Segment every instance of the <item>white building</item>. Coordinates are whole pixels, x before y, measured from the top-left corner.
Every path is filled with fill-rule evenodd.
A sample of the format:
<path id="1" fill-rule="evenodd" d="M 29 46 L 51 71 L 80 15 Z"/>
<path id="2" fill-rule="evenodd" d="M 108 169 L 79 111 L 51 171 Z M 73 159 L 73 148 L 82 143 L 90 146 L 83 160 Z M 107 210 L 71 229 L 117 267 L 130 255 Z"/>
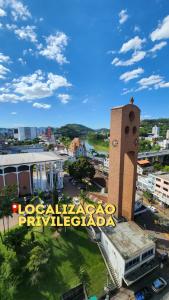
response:
<path id="1" fill-rule="evenodd" d="M 129 286 L 150 272 L 159 265 L 155 259 L 155 242 L 151 241 L 141 228 L 135 223 L 136 222 L 131 221 L 129 222 L 118 223 L 115 228 L 105 227 L 100 227 L 101 233 L 100 244 L 110 265 L 112 266 L 115 272 L 115 276 L 119 287 L 122 286 L 123 281 Z"/>
<path id="2" fill-rule="evenodd" d="M 160 141 L 158 143 L 162 150 L 165 149 L 163 150 L 168 149 L 169 149 L 169 140 L 168 139 L 164 139 L 166 140 Z"/>
<path id="3" fill-rule="evenodd" d="M 158 200 L 164 204 L 165 204 L 169 205 L 169 173 L 162 173 L 157 175 L 156 174 L 154 189 L 154 195 Z"/>
<path id="4" fill-rule="evenodd" d="M 152 194 L 154 193 L 155 185 L 156 177 L 155 173 L 153 174 L 148 174 L 148 176 L 144 175 L 138 175 L 137 180 L 137 188 L 142 190 L 144 191 L 148 191 L 152 193 Z"/>
<path id="5" fill-rule="evenodd" d="M 55 188 L 59 190 L 63 188 L 63 168 L 64 158 L 58 155 L 53 152 L 40 152 L 38 153 L 31 153 L 13 154 L 1 155 L 0 164 L 0 189 L 5 186 L 16 185 L 18 189 L 18 195 L 24 195 L 31 194 L 38 190 L 51 191 Z"/>
<path id="6" fill-rule="evenodd" d="M 137 163 L 137 174 L 142 175 L 153 171 L 153 167 L 150 162 L 146 159 L 142 160 L 138 160 Z"/>
<path id="7" fill-rule="evenodd" d="M 103 164 L 105 168 L 109 168 L 109 157 L 106 157 L 104 160 Z"/>
<path id="8" fill-rule="evenodd" d="M 28 140 L 32 140 L 36 138 L 37 136 L 37 132 L 36 127 L 19 127 L 18 130 L 18 140 L 21 141 Z"/>
<path id="9" fill-rule="evenodd" d="M 142 190 L 151 192 L 156 199 L 162 203 L 165 204 L 169 205 L 169 173 L 162 172 L 158 172 L 153 174 L 148 174 L 148 176 L 145 176 L 139 175 L 137 179 L 137 188 Z"/>
<path id="10" fill-rule="evenodd" d="M 74 138 L 71 143 L 69 147 L 69 149 L 68 154 L 73 157 L 76 158 L 83 156 L 83 157 L 86 156 L 87 152 L 86 154 L 86 148 L 84 143 L 79 140 L 81 139 L 77 138 Z"/>
<path id="11" fill-rule="evenodd" d="M 169 130 L 167 130 L 166 135 L 166 139 L 169 140 Z"/>
<path id="12" fill-rule="evenodd" d="M 152 129 L 152 133 L 155 138 L 158 138 L 159 137 L 160 129 L 159 127 L 155 125 Z"/>

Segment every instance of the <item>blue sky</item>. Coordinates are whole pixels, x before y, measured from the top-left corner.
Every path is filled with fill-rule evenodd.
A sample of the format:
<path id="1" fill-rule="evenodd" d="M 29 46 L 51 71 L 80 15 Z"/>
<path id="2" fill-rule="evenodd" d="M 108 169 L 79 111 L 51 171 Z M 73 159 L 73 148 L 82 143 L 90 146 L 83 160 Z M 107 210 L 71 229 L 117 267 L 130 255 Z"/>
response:
<path id="1" fill-rule="evenodd" d="M 169 0 L 127 0 L 84 0 L 38 0 L 34 1 L 0 0 L 0 127 L 37 126 L 60 126 L 67 123 L 80 123 L 94 128 L 109 127 L 111 107 L 128 103 L 130 97 L 134 96 L 135 102 L 141 109 L 143 118 L 169 117 L 169 74 L 168 70 L 169 54 Z"/>

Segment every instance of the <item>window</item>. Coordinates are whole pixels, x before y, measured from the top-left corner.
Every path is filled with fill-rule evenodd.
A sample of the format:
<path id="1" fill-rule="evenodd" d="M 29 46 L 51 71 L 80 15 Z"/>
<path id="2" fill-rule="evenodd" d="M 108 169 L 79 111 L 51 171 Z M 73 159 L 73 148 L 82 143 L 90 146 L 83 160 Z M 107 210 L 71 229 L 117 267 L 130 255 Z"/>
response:
<path id="1" fill-rule="evenodd" d="M 151 249 L 146 252 L 142 254 L 142 260 L 144 260 L 149 257 L 153 255 L 153 249 Z"/>
<path id="2" fill-rule="evenodd" d="M 160 185 L 156 184 L 156 187 L 160 188 Z"/>
<path id="3" fill-rule="evenodd" d="M 133 128 L 133 134 L 136 134 L 137 132 L 137 127 L 135 125 Z"/>
<path id="4" fill-rule="evenodd" d="M 164 180 L 164 184 L 169 185 L 169 182 L 165 181 Z"/>
<path id="5" fill-rule="evenodd" d="M 163 190 L 168 192 L 168 189 L 167 188 L 163 188 Z"/>
<path id="6" fill-rule="evenodd" d="M 156 181 L 160 181 L 161 183 L 161 179 L 160 178 L 156 178 Z"/>
<path id="7" fill-rule="evenodd" d="M 135 115 L 133 111 L 132 110 L 129 114 L 129 118 L 131 122 L 132 121 L 135 119 Z"/>
<path id="8" fill-rule="evenodd" d="M 130 130 L 129 126 L 126 126 L 125 129 L 125 134 L 128 134 Z"/>
<path id="9" fill-rule="evenodd" d="M 139 263 L 140 259 L 140 257 L 136 257 L 136 258 L 126 263 L 125 268 L 126 272 L 128 270 Z"/>

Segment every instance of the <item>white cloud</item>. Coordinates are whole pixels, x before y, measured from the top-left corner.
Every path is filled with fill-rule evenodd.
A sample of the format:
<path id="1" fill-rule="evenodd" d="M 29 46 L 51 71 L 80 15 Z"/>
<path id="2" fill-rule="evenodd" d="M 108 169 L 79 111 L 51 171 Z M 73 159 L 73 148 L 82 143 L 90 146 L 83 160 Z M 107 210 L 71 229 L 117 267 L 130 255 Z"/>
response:
<path id="1" fill-rule="evenodd" d="M 138 69 L 134 69 L 134 70 L 123 73 L 120 77 L 120 80 L 124 80 L 124 82 L 127 82 L 135 78 L 138 78 L 140 74 L 142 74 L 144 72 L 143 68 L 136 68 Z"/>
<path id="2" fill-rule="evenodd" d="M 49 104 L 35 102 L 35 104 L 34 102 L 32 106 L 39 109 L 50 109 L 51 107 L 51 105 Z"/>
<path id="3" fill-rule="evenodd" d="M 160 50 L 168 44 L 166 43 L 168 42 L 164 41 L 162 42 L 161 42 L 157 44 L 153 45 L 155 46 L 149 50 L 149 51 L 153 53 L 159 50 Z"/>
<path id="4" fill-rule="evenodd" d="M 90 99 L 86 98 L 81 102 L 84 104 L 86 104 L 89 100 Z"/>
<path id="5" fill-rule="evenodd" d="M 11 112 L 11 115 L 17 115 L 17 112 Z"/>
<path id="6" fill-rule="evenodd" d="M 7 91 L 3 90 L 1 95 L 0 93 L 0 102 L 23 101 L 28 101 L 46 98 L 51 96 L 54 95 L 55 91 L 60 88 L 63 87 L 70 87 L 71 85 L 67 80 L 65 77 L 51 73 L 46 73 L 48 74 L 43 73 L 41 70 L 37 70 L 36 72 L 30 75 L 20 77 L 7 84 Z"/>
<path id="7" fill-rule="evenodd" d="M 136 25 L 135 24 L 134 31 L 135 32 L 140 32 L 140 27 Z"/>
<path id="8" fill-rule="evenodd" d="M 129 66 L 135 64 L 135 63 L 140 61 L 143 60 L 146 55 L 146 52 L 144 51 L 137 51 L 133 53 L 131 58 L 125 61 L 123 60 L 118 60 L 120 59 L 116 57 L 112 62 L 113 65 L 118 66 Z"/>
<path id="9" fill-rule="evenodd" d="M 128 18 L 127 9 L 124 9 L 120 11 L 119 16 L 119 23 L 122 24 L 126 22 Z"/>
<path id="10" fill-rule="evenodd" d="M 54 35 L 51 35 L 47 37 L 46 38 L 46 47 L 39 47 L 43 49 L 41 49 L 39 52 L 41 55 L 46 57 L 49 59 L 57 61 L 60 64 L 69 63 L 63 53 L 64 50 L 68 43 L 68 38 L 66 34 L 62 32 L 58 32 Z"/>
<path id="11" fill-rule="evenodd" d="M 142 78 L 142 79 L 138 81 L 139 84 L 143 86 L 147 86 L 156 84 L 162 81 L 162 76 L 158 75 L 152 75 L 146 78 Z"/>
<path id="12" fill-rule="evenodd" d="M 26 65 L 26 61 L 24 60 L 22 60 L 24 59 L 20 57 L 19 59 L 18 57 L 18 60 L 22 65 Z"/>
<path id="13" fill-rule="evenodd" d="M 151 76 L 143 78 L 137 82 L 141 86 L 135 91 L 139 91 L 145 89 L 150 89 L 154 88 L 157 89 L 163 87 L 168 83 L 165 83 L 162 76 L 158 75 L 151 75 Z M 166 85 L 165 87 L 167 87 Z"/>
<path id="14" fill-rule="evenodd" d="M 66 104 L 70 101 L 71 98 L 70 95 L 66 94 L 58 94 L 58 97 L 61 102 L 61 103 Z"/>
<path id="15" fill-rule="evenodd" d="M 10 70 L 2 65 L 0 63 L 0 79 L 4 79 L 7 73 L 11 71 Z"/>
<path id="16" fill-rule="evenodd" d="M 0 17 L 2 17 L 6 16 L 6 12 L 1 8 L 0 9 Z"/>
<path id="17" fill-rule="evenodd" d="M 15 27 L 14 32 L 18 37 L 19 39 L 31 41 L 31 42 L 36 43 L 37 41 L 37 36 L 34 30 L 35 30 L 36 27 L 35 26 L 31 26 L 27 25 L 28 26 L 23 26 L 20 28 L 16 28 Z"/>
<path id="18" fill-rule="evenodd" d="M 130 89 L 124 88 L 121 95 L 125 95 L 129 93 L 131 93 L 135 90 L 132 88 Z"/>
<path id="19" fill-rule="evenodd" d="M 145 115 L 141 115 L 141 120 L 154 118 L 150 115 L 146 114 Z"/>
<path id="20" fill-rule="evenodd" d="M 150 35 L 152 41 L 164 39 L 168 39 L 169 37 L 169 15 L 167 16 L 163 19 L 162 23 L 159 24 L 157 28 L 157 29 L 154 30 Z"/>
<path id="21" fill-rule="evenodd" d="M 145 41 L 145 39 L 141 39 L 137 36 L 131 39 L 127 42 L 123 44 L 120 50 L 120 53 L 125 53 L 131 50 L 140 50 L 142 47 L 142 45 Z"/>
<path id="22" fill-rule="evenodd" d="M 11 14 L 15 21 L 19 20 L 28 20 L 26 19 L 31 18 L 31 14 L 27 7 L 21 1 L 15 0 L 1 0 L 0 3 L 0 5 L 1 9 L 8 8 L 10 9 Z"/>
<path id="23" fill-rule="evenodd" d="M 10 57 L 5 55 L 1 53 L 0 54 L 0 63 L 4 63 L 9 62 L 10 58 Z"/>
<path id="24" fill-rule="evenodd" d="M 159 88 L 157 87 L 162 88 L 169 88 L 169 82 L 165 82 L 163 81 L 161 82 L 160 82 L 156 88 Z"/>

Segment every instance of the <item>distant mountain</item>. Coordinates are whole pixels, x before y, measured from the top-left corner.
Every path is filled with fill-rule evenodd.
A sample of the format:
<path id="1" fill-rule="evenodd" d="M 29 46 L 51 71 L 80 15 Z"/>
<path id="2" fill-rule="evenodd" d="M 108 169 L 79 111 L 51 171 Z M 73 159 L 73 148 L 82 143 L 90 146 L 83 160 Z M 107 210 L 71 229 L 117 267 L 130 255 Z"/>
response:
<path id="1" fill-rule="evenodd" d="M 64 136 L 72 138 L 76 137 L 80 137 L 88 135 L 88 133 L 94 132 L 94 130 L 90 128 L 80 124 L 68 124 L 64 126 L 63 126 L 58 129 L 57 128 L 57 133 L 62 134 L 62 136 Z"/>
<path id="2" fill-rule="evenodd" d="M 96 129 L 95 132 L 106 135 L 109 134 L 110 130 L 111 129 L 106 128 L 102 128 L 100 129 Z"/>

